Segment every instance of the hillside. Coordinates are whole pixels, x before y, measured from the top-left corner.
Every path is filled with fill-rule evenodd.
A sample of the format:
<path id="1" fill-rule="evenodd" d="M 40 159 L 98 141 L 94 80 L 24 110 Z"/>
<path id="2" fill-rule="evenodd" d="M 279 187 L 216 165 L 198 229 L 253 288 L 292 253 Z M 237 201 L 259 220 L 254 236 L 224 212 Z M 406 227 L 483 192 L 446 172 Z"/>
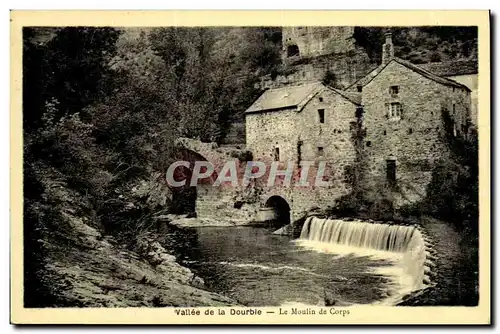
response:
<path id="1" fill-rule="evenodd" d="M 477 27 L 410 27 L 412 28 L 391 27 L 396 56 L 410 61 L 413 63 L 418 64 L 459 60 L 473 60 L 477 59 Z M 377 62 L 381 60 L 381 48 L 384 41 L 384 33 L 388 30 L 384 27 L 356 27 L 354 35 L 357 45 L 363 47 L 367 52 L 371 59 Z"/>

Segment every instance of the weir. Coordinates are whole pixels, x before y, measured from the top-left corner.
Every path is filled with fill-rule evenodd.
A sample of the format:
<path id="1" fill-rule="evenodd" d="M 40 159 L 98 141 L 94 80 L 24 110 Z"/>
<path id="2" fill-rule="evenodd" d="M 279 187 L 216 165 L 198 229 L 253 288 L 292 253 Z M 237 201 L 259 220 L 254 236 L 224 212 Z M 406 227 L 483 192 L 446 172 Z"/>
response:
<path id="1" fill-rule="evenodd" d="M 375 253 L 380 254 L 386 253 L 394 254 L 394 257 L 388 255 L 388 258 L 397 258 L 399 266 L 403 268 L 407 283 L 401 289 L 400 293 L 407 293 L 424 287 L 424 282 L 427 278 L 426 273 L 429 269 L 426 265 L 426 248 L 424 238 L 419 230 L 412 226 L 393 225 L 360 221 L 350 221 L 331 219 L 322 219 L 315 217 L 310 217 L 305 220 L 299 240 L 324 244 L 330 244 L 335 247 L 346 248 L 353 252 L 359 252 L 365 254 Z"/>

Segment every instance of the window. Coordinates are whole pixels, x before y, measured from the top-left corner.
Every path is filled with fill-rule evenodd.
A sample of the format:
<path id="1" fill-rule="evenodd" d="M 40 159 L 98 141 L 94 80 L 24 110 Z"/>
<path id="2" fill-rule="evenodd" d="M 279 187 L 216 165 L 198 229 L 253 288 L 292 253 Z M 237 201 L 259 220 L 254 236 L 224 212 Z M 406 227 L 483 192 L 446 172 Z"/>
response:
<path id="1" fill-rule="evenodd" d="M 401 117 L 402 109 L 401 104 L 397 102 L 394 102 L 389 104 L 389 108 L 388 112 L 389 118 L 395 119 L 399 119 Z"/>
<path id="2" fill-rule="evenodd" d="M 325 114 L 324 109 L 318 109 L 319 122 L 321 123 L 325 123 Z"/>
<path id="3" fill-rule="evenodd" d="M 413 129 L 411 128 L 408 129 L 408 134 L 412 134 L 413 133 Z"/>
<path id="4" fill-rule="evenodd" d="M 399 86 L 391 86 L 389 90 L 391 96 L 393 96 L 393 97 L 398 95 L 399 93 Z"/>
<path id="5" fill-rule="evenodd" d="M 362 86 L 360 85 L 357 86 L 357 91 L 360 92 L 362 92 Z"/>
<path id="6" fill-rule="evenodd" d="M 302 159 L 302 149 L 303 141 L 301 140 L 300 139 L 297 143 L 297 152 L 298 160 L 298 164 L 299 166 Z"/>
<path id="7" fill-rule="evenodd" d="M 454 117 L 456 114 L 456 105 L 454 102 L 452 106 L 452 111 Z"/>
<path id="8" fill-rule="evenodd" d="M 356 110 L 355 117 L 357 118 L 361 118 L 363 114 L 363 107 L 357 107 Z"/>
<path id="9" fill-rule="evenodd" d="M 396 180 L 396 161 L 394 160 L 387 160 L 386 163 L 387 181 L 391 184 L 395 184 Z"/>
<path id="10" fill-rule="evenodd" d="M 319 102 L 323 102 L 323 97 L 319 97 Z"/>
<path id="11" fill-rule="evenodd" d="M 371 141 L 367 141 L 366 144 L 367 147 L 371 147 Z"/>
<path id="12" fill-rule="evenodd" d="M 279 149 L 277 146 L 274 150 L 274 160 L 276 161 L 280 161 L 280 154 Z"/>
<path id="13" fill-rule="evenodd" d="M 287 48 L 287 56 L 289 57 L 298 56 L 300 54 L 299 49 L 300 48 L 296 45 L 289 45 Z"/>
<path id="14" fill-rule="evenodd" d="M 385 129 L 383 132 L 383 135 L 387 135 L 387 131 Z"/>
<path id="15" fill-rule="evenodd" d="M 323 157 L 324 155 L 324 148 L 322 147 L 318 147 L 317 149 L 317 153 L 319 157 Z"/>

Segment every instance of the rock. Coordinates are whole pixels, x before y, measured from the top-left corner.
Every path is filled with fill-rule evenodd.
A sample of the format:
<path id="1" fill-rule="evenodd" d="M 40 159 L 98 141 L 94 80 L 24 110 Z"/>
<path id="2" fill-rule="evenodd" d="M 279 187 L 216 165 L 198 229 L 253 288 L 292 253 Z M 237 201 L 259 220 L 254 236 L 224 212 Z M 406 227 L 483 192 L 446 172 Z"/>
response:
<path id="1" fill-rule="evenodd" d="M 205 288 L 205 284 L 203 279 L 197 276 L 194 276 L 192 281 L 191 284 L 194 287 L 198 288 L 203 289 Z"/>
<path id="2" fill-rule="evenodd" d="M 165 262 L 174 262 L 176 261 L 176 257 L 172 255 L 165 253 L 164 253 L 160 255 L 160 258 Z"/>

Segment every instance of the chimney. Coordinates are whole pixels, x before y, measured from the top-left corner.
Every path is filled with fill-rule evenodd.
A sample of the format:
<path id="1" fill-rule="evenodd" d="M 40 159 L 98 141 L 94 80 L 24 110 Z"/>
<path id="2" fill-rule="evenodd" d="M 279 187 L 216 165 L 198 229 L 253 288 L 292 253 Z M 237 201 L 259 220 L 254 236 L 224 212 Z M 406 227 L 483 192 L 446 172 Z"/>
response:
<path id="1" fill-rule="evenodd" d="M 394 46 L 392 42 L 392 33 L 388 31 L 385 35 L 385 43 L 383 44 L 382 55 L 382 64 L 387 64 L 394 56 Z"/>

